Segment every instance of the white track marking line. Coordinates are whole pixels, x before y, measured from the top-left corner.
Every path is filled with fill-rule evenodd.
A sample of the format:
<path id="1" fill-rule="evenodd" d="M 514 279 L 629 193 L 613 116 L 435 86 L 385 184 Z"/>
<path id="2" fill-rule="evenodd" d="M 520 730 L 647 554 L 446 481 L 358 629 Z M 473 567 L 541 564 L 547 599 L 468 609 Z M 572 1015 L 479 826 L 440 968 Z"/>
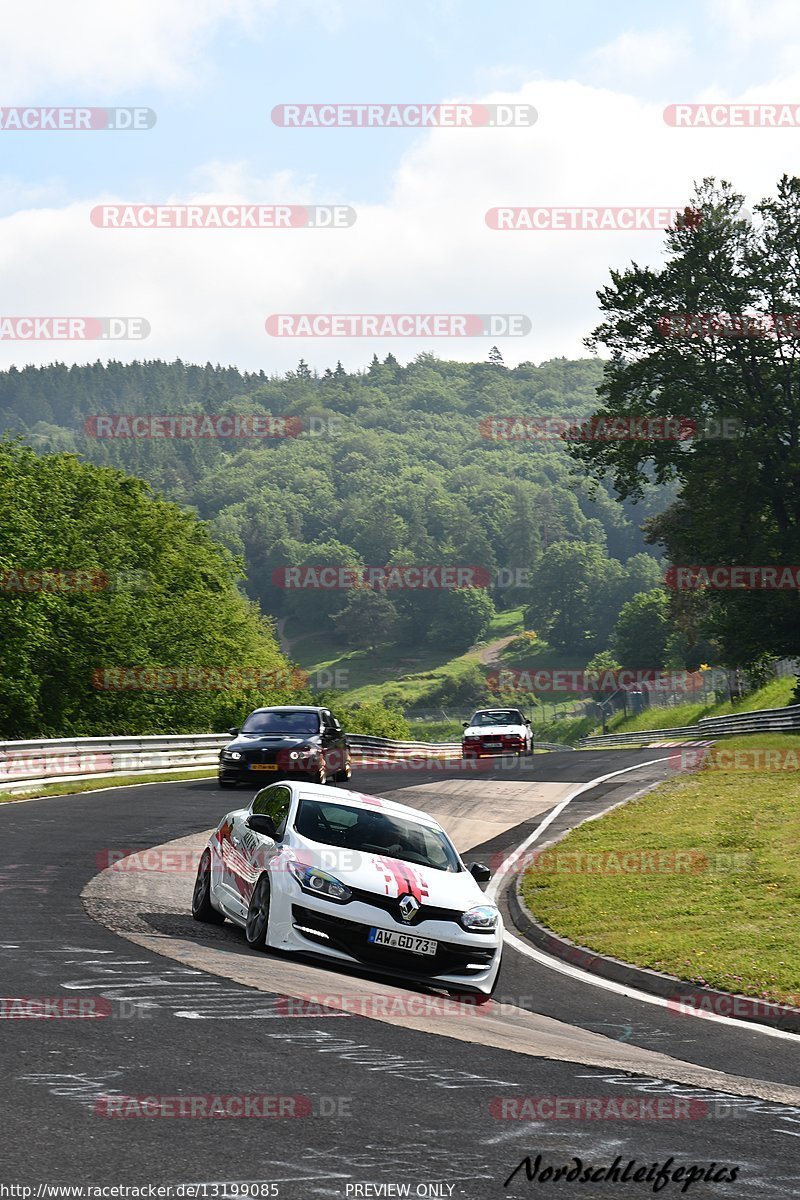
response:
<path id="1" fill-rule="evenodd" d="M 627 998 L 664 1008 L 668 1008 L 668 1001 L 664 998 L 599 977 L 544 953 L 505 930 L 504 940 L 518 952 L 536 961 L 541 965 L 589 985 L 607 990 Z M 617 776 L 668 760 L 667 756 L 603 775 L 583 784 L 561 801 L 513 853 L 506 858 L 486 891 L 486 895 L 496 903 L 498 894 L 514 866 L 526 851 L 573 800 L 585 792 Z M 717 1022 L 742 1030 L 796 1043 L 800 1040 L 799 1035 L 767 1026 L 701 1010 L 685 1012 L 681 1015 Z"/>

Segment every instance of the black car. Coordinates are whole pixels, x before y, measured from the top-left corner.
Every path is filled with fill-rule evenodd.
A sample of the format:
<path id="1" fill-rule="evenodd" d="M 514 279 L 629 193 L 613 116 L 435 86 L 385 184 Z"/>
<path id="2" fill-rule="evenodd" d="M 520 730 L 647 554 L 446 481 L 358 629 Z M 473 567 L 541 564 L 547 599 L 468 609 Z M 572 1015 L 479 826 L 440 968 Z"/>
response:
<path id="1" fill-rule="evenodd" d="M 241 727 L 229 729 L 236 737 L 220 752 L 219 783 L 222 788 L 233 787 L 239 782 L 262 784 L 278 779 L 304 778 L 319 784 L 348 781 L 351 776 L 351 763 L 344 732 L 339 722 L 328 709 L 309 706 L 280 706 L 258 709 L 251 713 Z"/>

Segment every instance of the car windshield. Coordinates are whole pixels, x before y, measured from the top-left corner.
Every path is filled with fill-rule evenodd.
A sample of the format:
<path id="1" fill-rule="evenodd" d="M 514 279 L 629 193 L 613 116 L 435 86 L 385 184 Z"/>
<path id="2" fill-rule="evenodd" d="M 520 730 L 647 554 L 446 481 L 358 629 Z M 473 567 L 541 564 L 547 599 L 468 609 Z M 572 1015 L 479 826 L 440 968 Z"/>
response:
<path id="1" fill-rule="evenodd" d="M 477 726 L 519 725 L 524 723 L 521 713 L 517 710 L 488 710 L 477 712 L 471 717 L 470 725 Z"/>
<path id="2" fill-rule="evenodd" d="M 457 853 L 443 832 L 398 815 L 320 800 L 301 797 L 295 821 L 295 830 L 304 837 L 321 844 L 380 855 L 443 871 L 458 872 L 460 868 Z"/>
<path id="3" fill-rule="evenodd" d="M 242 733 L 280 733 L 304 735 L 316 734 L 319 730 L 319 717 L 317 713 L 286 709 L 288 710 L 273 710 L 253 713 L 247 719 L 241 729 Z"/>

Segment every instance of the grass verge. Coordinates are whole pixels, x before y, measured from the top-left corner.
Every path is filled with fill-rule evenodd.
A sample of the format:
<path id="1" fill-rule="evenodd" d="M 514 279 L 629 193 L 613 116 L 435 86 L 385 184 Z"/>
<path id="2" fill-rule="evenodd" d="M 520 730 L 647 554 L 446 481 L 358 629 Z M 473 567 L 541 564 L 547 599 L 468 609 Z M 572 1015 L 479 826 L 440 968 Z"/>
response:
<path id="1" fill-rule="evenodd" d="M 135 784 L 165 782 L 216 777 L 215 768 L 206 767 L 197 769 L 164 773 L 138 774 L 127 776 L 116 776 L 103 779 L 94 779 L 88 778 L 71 782 L 34 786 L 22 794 L 10 795 L 6 793 L 0 793 L 0 803 L 52 796 L 69 795 L 124 786 L 130 786 Z"/>
<path id="2" fill-rule="evenodd" d="M 763 999 L 800 1006 L 800 946 L 796 937 L 800 906 L 800 736 L 774 734 L 736 737 L 717 744 L 718 751 L 791 751 L 783 760 L 788 769 L 757 770 L 757 756 L 739 755 L 736 767 L 707 766 L 692 775 L 681 775 L 647 795 L 575 830 L 523 876 L 522 895 L 534 917 L 552 930 L 598 952 L 691 981 Z M 644 853 L 663 851 L 662 870 L 649 869 Z M 630 855 L 635 869 L 621 870 L 617 856 Z"/>
<path id="3" fill-rule="evenodd" d="M 795 677 L 782 677 L 771 681 L 736 704 L 727 701 L 718 704 L 690 703 L 672 707 L 653 707 L 633 717 L 616 716 L 608 722 L 609 732 L 631 732 L 690 725 L 706 717 L 741 714 L 759 709 L 782 707 L 789 703 L 796 683 Z"/>

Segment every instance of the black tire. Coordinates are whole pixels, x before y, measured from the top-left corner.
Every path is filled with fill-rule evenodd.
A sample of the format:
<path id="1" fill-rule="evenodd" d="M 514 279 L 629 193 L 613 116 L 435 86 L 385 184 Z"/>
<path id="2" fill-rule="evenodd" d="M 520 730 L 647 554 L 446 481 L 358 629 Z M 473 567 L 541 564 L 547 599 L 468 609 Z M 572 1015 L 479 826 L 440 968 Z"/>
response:
<path id="1" fill-rule="evenodd" d="M 246 920 L 245 937 L 248 944 L 252 949 L 261 951 L 265 950 L 269 924 L 270 898 L 270 886 L 269 877 L 266 873 L 262 873 L 256 883 L 251 897 Z"/>
<path id="2" fill-rule="evenodd" d="M 212 924 L 222 924 L 225 919 L 224 915 L 214 908 L 211 899 L 210 891 L 211 873 L 211 859 L 210 852 L 207 848 L 201 857 L 194 886 L 191 909 L 193 918 L 197 921 Z"/>

